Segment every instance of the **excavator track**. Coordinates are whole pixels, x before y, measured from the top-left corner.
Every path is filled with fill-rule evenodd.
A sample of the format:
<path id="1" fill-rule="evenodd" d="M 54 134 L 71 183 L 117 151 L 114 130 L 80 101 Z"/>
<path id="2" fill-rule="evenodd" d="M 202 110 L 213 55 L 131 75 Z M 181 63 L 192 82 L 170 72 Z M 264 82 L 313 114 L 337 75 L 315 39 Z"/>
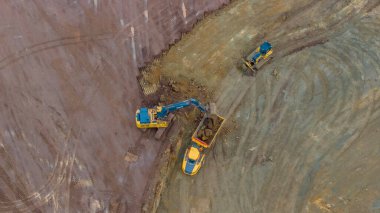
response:
<path id="1" fill-rule="evenodd" d="M 167 134 L 169 131 L 174 122 L 175 118 L 174 114 L 170 113 L 168 116 L 168 127 L 164 128 L 158 128 L 155 134 L 155 139 L 159 140 L 163 139 L 166 134 L 167 136 Z"/>

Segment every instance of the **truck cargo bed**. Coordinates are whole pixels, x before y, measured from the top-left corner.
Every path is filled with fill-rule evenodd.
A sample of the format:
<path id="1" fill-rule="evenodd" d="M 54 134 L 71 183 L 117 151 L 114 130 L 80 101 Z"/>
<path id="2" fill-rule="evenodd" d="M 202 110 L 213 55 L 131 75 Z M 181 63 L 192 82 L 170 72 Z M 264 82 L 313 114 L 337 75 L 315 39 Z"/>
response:
<path id="1" fill-rule="evenodd" d="M 207 148 L 211 146 L 212 145 L 214 141 L 216 136 L 221 128 L 222 125 L 225 119 L 224 118 L 220 116 L 215 114 L 210 116 L 205 115 L 202 119 L 200 123 L 197 128 L 193 134 L 192 139 L 192 141 L 203 147 Z"/>

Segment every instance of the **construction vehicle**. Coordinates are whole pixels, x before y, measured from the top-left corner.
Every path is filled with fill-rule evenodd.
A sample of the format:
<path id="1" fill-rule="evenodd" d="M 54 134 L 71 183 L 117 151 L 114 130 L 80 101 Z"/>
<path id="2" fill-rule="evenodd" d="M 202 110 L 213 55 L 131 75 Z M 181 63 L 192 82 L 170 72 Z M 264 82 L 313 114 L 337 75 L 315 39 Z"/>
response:
<path id="1" fill-rule="evenodd" d="M 253 75 L 255 75 L 259 68 L 260 68 L 267 62 L 271 59 L 273 58 L 272 53 L 273 53 L 272 46 L 268 41 L 264 41 L 263 43 L 244 59 L 242 59 L 243 61 L 243 68 L 245 72 L 250 73 Z"/>
<path id="2" fill-rule="evenodd" d="M 192 136 L 191 142 L 185 153 L 182 164 L 182 169 L 185 174 L 190 175 L 196 175 L 204 161 L 204 157 L 209 149 L 215 141 L 216 135 L 218 134 L 225 119 L 217 114 L 215 108 L 211 110 L 211 114 L 206 114 L 202 119 Z"/>
<path id="3" fill-rule="evenodd" d="M 192 105 L 198 108 L 202 112 L 206 113 L 208 111 L 208 107 L 201 104 L 198 100 L 192 98 L 181 102 L 174 103 L 166 106 L 156 106 L 152 108 L 142 107 L 136 111 L 136 127 L 143 129 L 154 128 L 158 128 L 156 135 L 155 134 L 156 139 L 160 139 L 163 134 L 168 127 L 170 127 L 171 122 L 175 116 L 171 113 L 182 108 L 187 107 Z"/>
<path id="4" fill-rule="evenodd" d="M 202 165 L 204 161 L 205 155 L 204 148 L 198 145 L 197 143 L 191 142 L 190 146 L 187 148 L 185 153 L 184 158 L 182 165 L 182 169 L 184 173 L 190 175 L 194 175 L 198 172 Z"/>

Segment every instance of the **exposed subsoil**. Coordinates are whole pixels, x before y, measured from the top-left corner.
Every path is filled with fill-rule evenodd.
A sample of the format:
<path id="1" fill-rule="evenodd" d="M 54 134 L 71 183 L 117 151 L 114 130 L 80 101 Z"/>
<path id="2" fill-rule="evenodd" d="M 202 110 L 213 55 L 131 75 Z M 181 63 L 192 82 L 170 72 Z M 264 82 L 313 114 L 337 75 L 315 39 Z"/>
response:
<path id="1" fill-rule="evenodd" d="M 195 134 L 198 139 L 200 139 L 206 143 L 211 145 L 211 141 L 212 142 L 214 137 L 216 136 L 217 132 L 221 127 L 223 120 L 215 115 L 210 115 L 209 117 L 205 118 L 204 122 L 202 124 L 199 129 Z"/>
<path id="2" fill-rule="evenodd" d="M 183 84 L 192 80 L 197 84 L 205 86 L 209 99 L 204 101 L 215 101 L 221 115 L 227 119 L 222 131 L 199 173 L 193 177 L 185 176 L 180 169 L 183 151 L 177 158 L 177 163 L 167 181 L 168 186 L 162 196 L 158 212 L 380 212 L 380 184 L 378 180 L 380 145 L 378 141 L 380 137 L 380 62 L 380 11 L 378 1 L 335 1 L 327 0 L 317 1 L 293 0 L 289 1 L 273 0 L 268 1 L 248 0 L 237 0 L 225 8 L 206 18 L 167 52 L 157 64 L 150 68 L 150 73 Z M 274 49 L 274 59 L 263 67 L 255 77 L 244 75 L 239 69 L 240 59 L 255 49 L 264 40 L 270 41 Z M 183 139 L 185 144 L 189 143 L 193 128 L 186 128 Z M 186 97 L 189 87 L 179 87 L 178 93 Z M 201 94 L 191 94 L 193 98 L 200 98 Z M 278 75 L 273 76 L 274 69 Z M 189 124 L 195 120 L 189 119 Z"/>
<path id="3" fill-rule="evenodd" d="M 380 15 L 379 2 L 375 0 L 267 0 L 236 0 L 223 9 L 207 17 L 143 72 L 144 85 L 155 94 L 144 97 L 138 77 L 138 69 L 176 41 L 202 17 L 205 11 L 214 10 L 227 1 L 95 1 L 5 1 L 0 4 L 0 40 L 2 44 L 0 51 L 0 211 L 23 212 L 140 212 L 144 201 L 153 197 L 147 192 L 164 190 L 164 184 L 158 180 L 165 175 L 168 183 L 157 212 L 380 212 L 379 154 L 380 120 Z M 135 128 L 134 119 L 136 109 L 142 105 L 164 104 L 195 97 L 203 103 L 216 101 L 219 113 L 227 119 L 199 174 L 193 177 L 186 176 L 180 171 L 181 155 L 174 159 L 165 153 L 176 153 L 181 148 L 173 143 L 178 137 L 168 136 L 167 143 L 154 140 L 154 131 L 143 133 Z M 244 75 L 239 68 L 240 59 L 256 48 L 264 39 L 270 41 L 274 48 L 274 59 L 263 67 L 255 77 Z M 178 113 L 178 121 L 173 130 L 182 140 L 179 144 L 188 144 L 199 119 L 199 112 L 195 109 L 187 109 Z M 278 79 L 272 75 L 274 69 L 278 71 Z M 167 165 L 159 165 L 160 157 Z M 160 185 L 150 184 L 157 180 Z"/>

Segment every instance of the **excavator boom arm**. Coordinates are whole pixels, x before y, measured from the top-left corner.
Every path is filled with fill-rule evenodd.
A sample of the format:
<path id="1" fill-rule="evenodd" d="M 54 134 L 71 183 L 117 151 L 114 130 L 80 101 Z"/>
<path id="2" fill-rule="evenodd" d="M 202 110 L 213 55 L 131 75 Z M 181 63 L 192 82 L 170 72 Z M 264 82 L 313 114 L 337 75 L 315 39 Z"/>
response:
<path id="1" fill-rule="evenodd" d="M 201 104 L 198 100 L 192 98 L 181 102 L 179 102 L 165 106 L 163 106 L 161 111 L 157 113 L 157 118 L 161 118 L 166 117 L 169 113 L 180 109 L 192 105 L 196 107 L 201 111 L 203 112 L 207 112 L 207 111 L 206 107 Z"/>

